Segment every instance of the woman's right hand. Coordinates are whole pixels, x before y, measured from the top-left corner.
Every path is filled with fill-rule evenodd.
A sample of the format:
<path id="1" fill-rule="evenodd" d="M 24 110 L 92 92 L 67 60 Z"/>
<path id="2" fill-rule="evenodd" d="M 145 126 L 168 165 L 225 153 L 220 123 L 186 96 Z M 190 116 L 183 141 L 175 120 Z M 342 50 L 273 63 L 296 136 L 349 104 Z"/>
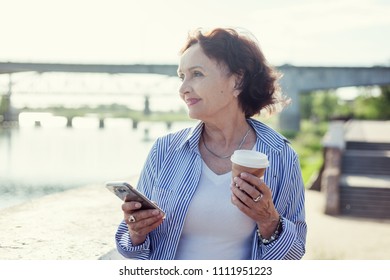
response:
<path id="1" fill-rule="evenodd" d="M 124 213 L 124 220 L 128 226 L 130 237 L 133 244 L 135 246 L 142 244 L 146 239 L 147 234 L 157 228 L 162 222 L 164 218 L 162 213 L 158 210 L 155 209 L 141 210 L 138 209 L 142 206 L 139 202 L 133 201 L 126 201 L 126 198 L 125 201 L 122 205 L 122 209 Z"/>

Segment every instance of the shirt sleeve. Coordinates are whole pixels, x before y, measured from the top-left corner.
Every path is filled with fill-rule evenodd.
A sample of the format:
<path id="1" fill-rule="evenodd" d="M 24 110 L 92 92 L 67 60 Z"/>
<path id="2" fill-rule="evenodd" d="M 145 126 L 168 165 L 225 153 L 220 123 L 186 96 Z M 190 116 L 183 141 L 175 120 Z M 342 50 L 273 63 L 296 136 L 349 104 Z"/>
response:
<path id="1" fill-rule="evenodd" d="M 127 258 L 136 259 L 149 259 L 150 253 L 150 237 L 148 234 L 144 243 L 136 246 L 132 244 L 127 224 L 123 220 L 116 231 L 115 238 L 118 252 L 123 256 Z M 154 178 L 156 177 L 154 164 L 156 157 L 156 142 L 152 148 L 147 158 L 139 179 L 137 188 L 149 198 L 152 191 L 152 187 L 154 184 Z"/>
<path id="2" fill-rule="evenodd" d="M 150 249 L 149 251 L 150 244 L 150 240 L 148 235 L 146 239 L 142 244 L 135 246 L 132 244 L 127 226 L 127 225 L 123 220 L 118 228 L 117 232 L 115 236 L 116 241 L 117 249 L 120 254 L 126 258 L 133 259 L 149 259 Z"/>
<path id="3" fill-rule="evenodd" d="M 277 240 L 266 245 L 261 243 L 257 235 L 255 241 L 257 246 L 256 254 L 256 258 L 261 259 L 268 260 L 301 259 L 305 253 L 305 248 L 307 229 L 305 218 L 305 209 L 304 205 L 305 201 L 305 191 L 299 161 L 297 155 L 293 151 L 293 156 L 284 167 L 285 168 L 278 193 L 278 197 L 274 198 L 276 202 L 275 205 L 282 217 L 282 232 Z"/>

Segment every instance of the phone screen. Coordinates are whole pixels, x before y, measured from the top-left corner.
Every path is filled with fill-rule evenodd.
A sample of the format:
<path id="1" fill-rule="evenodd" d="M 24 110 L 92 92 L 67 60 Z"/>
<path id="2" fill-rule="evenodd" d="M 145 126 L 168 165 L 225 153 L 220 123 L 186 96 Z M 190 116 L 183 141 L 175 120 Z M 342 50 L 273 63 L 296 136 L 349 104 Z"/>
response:
<path id="1" fill-rule="evenodd" d="M 113 193 L 123 201 L 124 201 L 127 196 L 127 201 L 136 201 L 140 202 L 142 206 L 141 207 L 140 209 L 157 209 L 163 212 L 160 208 L 141 193 L 129 184 L 125 182 L 107 182 L 106 185 L 107 189 L 111 191 Z"/>

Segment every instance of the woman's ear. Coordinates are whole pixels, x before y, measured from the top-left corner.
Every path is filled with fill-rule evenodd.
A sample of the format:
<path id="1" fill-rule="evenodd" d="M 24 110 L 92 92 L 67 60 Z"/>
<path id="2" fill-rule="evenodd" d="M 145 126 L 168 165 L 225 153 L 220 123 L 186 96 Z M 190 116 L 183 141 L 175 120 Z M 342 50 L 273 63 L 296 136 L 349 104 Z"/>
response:
<path id="1" fill-rule="evenodd" d="M 242 83 L 243 74 L 241 73 L 238 74 L 235 74 L 234 77 L 234 91 L 233 95 L 236 97 L 239 97 L 237 96 L 241 93 L 242 87 L 241 89 Z"/>
<path id="2" fill-rule="evenodd" d="M 240 73 L 234 74 L 235 80 L 235 84 L 234 88 L 236 89 L 240 89 L 242 84 L 243 75 L 242 71 L 238 72 Z"/>

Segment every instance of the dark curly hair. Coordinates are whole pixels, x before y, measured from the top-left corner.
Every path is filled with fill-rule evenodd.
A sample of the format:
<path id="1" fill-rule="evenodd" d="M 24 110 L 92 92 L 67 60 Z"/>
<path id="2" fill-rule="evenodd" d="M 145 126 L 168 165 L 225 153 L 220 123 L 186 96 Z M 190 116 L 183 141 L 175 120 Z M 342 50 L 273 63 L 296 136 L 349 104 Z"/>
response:
<path id="1" fill-rule="evenodd" d="M 208 57 L 226 65 L 231 74 L 236 74 L 241 77 L 241 81 L 237 88 L 242 91 L 238 97 L 240 106 L 245 113 L 245 116 L 248 118 L 260 113 L 263 108 L 270 114 L 281 110 L 290 100 L 282 95 L 278 81 L 281 76 L 279 72 L 267 62 L 257 42 L 247 34 L 240 33 L 234 29 L 228 28 L 217 28 L 207 32 L 202 32 L 202 29 L 197 29 L 189 34 L 186 42 L 180 52 L 181 55 L 190 47 L 195 44 L 199 43 L 203 51 Z"/>

